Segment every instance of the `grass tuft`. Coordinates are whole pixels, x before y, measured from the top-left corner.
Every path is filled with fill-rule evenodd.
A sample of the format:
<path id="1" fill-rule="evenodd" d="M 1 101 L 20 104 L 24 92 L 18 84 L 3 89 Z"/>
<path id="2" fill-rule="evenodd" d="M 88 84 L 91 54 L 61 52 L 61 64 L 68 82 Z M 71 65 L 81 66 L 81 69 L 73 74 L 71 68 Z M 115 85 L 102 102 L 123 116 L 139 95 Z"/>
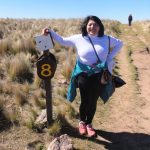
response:
<path id="1" fill-rule="evenodd" d="M 27 103 L 26 94 L 19 90 L 16 90 L 15 93 L 15 101 L 17 105 L 22 106 L 26 103 Z"/>
<path id="2" fill-rule="evenodd" d="M 32 82 L 33 75 L 30 62 L 29 60 L 24 53 L 20 53 L 16 55 L 17 56 L 12 57 L 10 62 L 9 63 L 8 74 L 11 80 L 13 81 L 26 82 L 24 81 Z"/>

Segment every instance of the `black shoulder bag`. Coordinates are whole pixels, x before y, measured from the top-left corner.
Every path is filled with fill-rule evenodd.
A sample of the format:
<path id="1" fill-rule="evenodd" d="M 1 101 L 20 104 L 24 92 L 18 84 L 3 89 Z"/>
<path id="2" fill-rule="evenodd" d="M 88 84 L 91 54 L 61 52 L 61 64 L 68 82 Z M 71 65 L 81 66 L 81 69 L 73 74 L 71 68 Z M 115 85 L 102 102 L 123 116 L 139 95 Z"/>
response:
<path id="1" fill-rule="evenodd" d="M 114 84 L 116 88 L 118 88 L 124 85 L 125 83 L 126 85 L 126 82 L 118 76 L 114 75 L 111 74 L 108 70 L 109 69 L 103 69 L 100 82 L 102 83 L 100 84 L 107 84 L 111 79 Z M 99 58 L 93 43 L 90 37 L 88 37 L 91 44 L 97 57 L 99 62 L 101 62 Z M 109 51 L 107 56 L 108 58 L 108 54 L 109 55 L 111 51 L 110 44 L 110 38 L 108 35 L 108 41 L 109 49 L 108 47 Z"/>

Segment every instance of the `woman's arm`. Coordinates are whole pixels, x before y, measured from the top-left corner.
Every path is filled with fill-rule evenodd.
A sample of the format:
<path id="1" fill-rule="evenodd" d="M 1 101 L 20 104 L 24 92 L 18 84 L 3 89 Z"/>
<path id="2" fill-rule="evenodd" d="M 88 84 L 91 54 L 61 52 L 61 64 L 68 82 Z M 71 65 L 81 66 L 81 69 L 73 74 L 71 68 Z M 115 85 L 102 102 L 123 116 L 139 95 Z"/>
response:
<path id="1" fill-rule="evenodd" d="M 121 49 L 123 45 L 123 42 L 120 40 L 111 36 L 110 37 L 110 45 L 111 51 L 109 55 L 108 56 L 108 60 L 112 60 L 117 54 Z"/>
<path id="2" fill-rule="evenodd" d="M 43 29 L 42 33 L 45 35 L 49 35 L 47 34 L 51 33 L 51 35 L 54 40 L 55 41 L 64 46 L 69 46 L 73 47 L 74 45 L 74 36 L 71 36 L 66 38 L 61 36 L 52 30 L 50 29 L 44 28 L 46 29 Z"/>

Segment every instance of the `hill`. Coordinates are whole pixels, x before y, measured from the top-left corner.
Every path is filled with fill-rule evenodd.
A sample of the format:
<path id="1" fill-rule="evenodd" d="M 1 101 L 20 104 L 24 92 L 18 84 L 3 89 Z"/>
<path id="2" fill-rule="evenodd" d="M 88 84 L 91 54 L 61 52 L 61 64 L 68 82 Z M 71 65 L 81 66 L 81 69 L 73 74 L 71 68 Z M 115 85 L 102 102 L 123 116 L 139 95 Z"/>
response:
<path id="1" fill-rule="evenodd" d="M 105 27 L 105 33 L 110 34 L 123 40 L 124 45 L 121 51 L 117 57 L 117 65 L 115 72 L 123 78 L 127 83 L 124 87 L 117 89 L 115 93 L 111 98 L 108 103 L 104 104 L 99 100 L 96 114 L 94 120 L 94 126 L 97 130 L 98 136 L 96 139 L 90 139 L 86 137 L 80 137 L 75 130 L 78 125 L 78 107 L 80 102 L 79 95 L 73 103 L 68 103 L 66 100 L 66 92 L 69 82 L 70 74 L 75 62 L 75 55 L 74 50 L 67 47 L 63 47 L 56 43 L 54 49 L 51 50 L 55 55 L 58 61 L 58 64 L 55 76 L 52 80 L 52 90 L 53 112 L 54 124 L 48 129 L 35 123 L 35 122 L 40 113 L 45 109 L 45 91 L 43 87 L 43 83 L 36 74 L 36 61 L 40 54 L 36 49 L 33 39 L 33 35 L 40 34 L 43 27 L 50 27 L 63 36 L 68 36 L 79 32 L 79 28 L 81 23 L 80 19 L 61 20 L 29 19 L 0 19 L 0 104 L 0 149 L 5 150 L 23 150 L 28 147 L 35 147 L 32 149 L 40 150 L 45 149 L 54 138 L 63 134 L 68 134 L 73 143 L 74 149 L 79 150 L 149 150 L 150 144 L 150 130 L 149 126 L 150 120 L 150 106 L 150 93 L 149 89 L 150 81 L 149 77 L 150 71 L 149 67 L 150 61 L 149 57 L 150 57 L 149 47 L 150 43 L 150 21 L 134 22 L 132 26 L 130 27 L 126 24 L 111 20 L 103 20 Z"/>

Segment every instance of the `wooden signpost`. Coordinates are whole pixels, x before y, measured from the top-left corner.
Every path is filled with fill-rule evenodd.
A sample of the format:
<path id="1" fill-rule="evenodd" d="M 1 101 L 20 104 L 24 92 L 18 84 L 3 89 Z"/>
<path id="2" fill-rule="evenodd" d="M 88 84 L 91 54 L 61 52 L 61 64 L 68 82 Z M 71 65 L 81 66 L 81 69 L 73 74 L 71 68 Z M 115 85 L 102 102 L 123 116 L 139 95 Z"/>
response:
<path id="1" fill-rule="evenodd" d="M 47 126 L 49 127 L 52 122 L 52 91 L 51 82 L 51 78 L 54 76 L 57 65 L 55 57 L 52 53 L 49 52 L 49 50 L 47 50 L 43 52 L 43 54 L 38 60 L 36 66 L 37 64 L 37 73 L 40 78 L 43 79 L 45 85 L 46 95 L 46 102 L 47 118 Z"/>
<path id="2" fill-rule="evenodd" d="M 50 54 L 49 49 L 44 50 L 46 49 L 43 48 L 51 48 L 54 46 L 50 44 L 54 43 L 50 41 L 53 39 L 51 38 L 50 37 L 49 42 L 44 42 L 47 40 L 47 36 L 46 38 L 42 35 L 41 37 L 39 36 L 36 37 L 36 43 L 40 49 L 41 50 L 43 51 L 43 55 L 40 57 L 39 58 L 36 64 L 37 68 L 37 73 L 40 78 L 43 79 L 45 85 L 46 95 L 46 102 L 47 118 L 47 126 L 48 128 L 51 124 L 53 120 L 52 117 L 52 91 L 51 80 L 53 77 L 55 73 L 57 65 L 57 62 L 55 57 L 51 52 Z"/>
<path id="3" fill-rule="evenodd" d="M 51 80 L 44 80 L 45 87 L 46 93 L 46 103 L 47 117 L 47 127 L 49 127 L 53 120 L 52 115 L 52 111 L 53 113 L 52 108 L 52 93 L 51 84 Z"/>

